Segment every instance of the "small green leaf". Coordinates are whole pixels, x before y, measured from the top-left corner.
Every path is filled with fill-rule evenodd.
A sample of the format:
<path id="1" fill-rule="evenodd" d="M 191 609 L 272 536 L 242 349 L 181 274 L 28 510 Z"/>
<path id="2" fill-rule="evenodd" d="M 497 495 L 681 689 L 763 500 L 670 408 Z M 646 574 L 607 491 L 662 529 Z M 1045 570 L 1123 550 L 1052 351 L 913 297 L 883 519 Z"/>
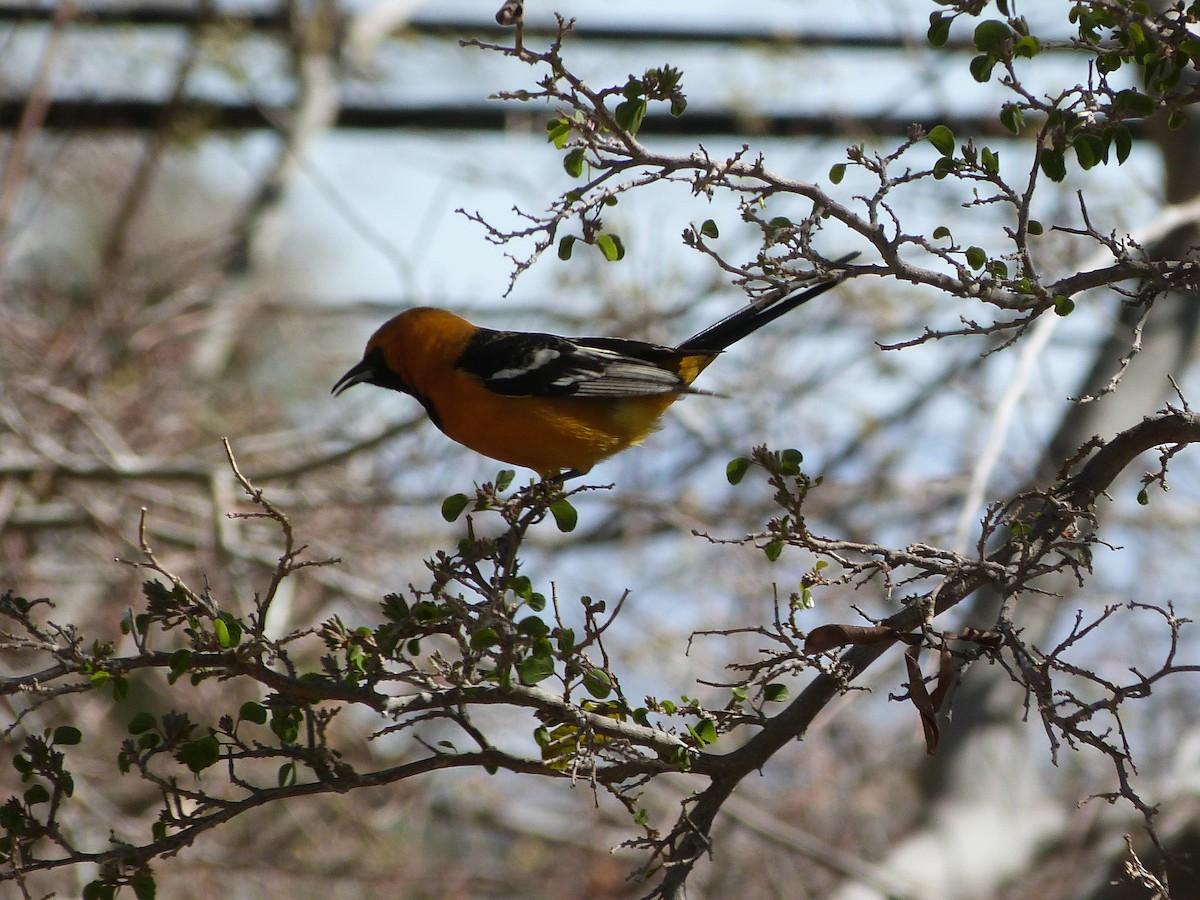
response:
<path id="1" fill-rule="evenodd" d="M 977 25 L 973 34 L 973 44 L 981 53 L 991 53 L 1003 51 L 1007 44 L 1013 38 L 1014 33 L 1007 23 L 997 20 L 984 20 Z"/>
<path id="2" fill-rule="evenodd" d="M 846 164 L 840 163 L 831 167 L 829 174 L 829 178 L 832 184 L 840 184 L 844 178 L 846 170 Z"/>
<path id="3" fill-rule="evenodd" d="M 1167 125 L 1169 130 L 1174 131 L 1180 129 L 1188 120 L 1187 114 L 1180 110 L 1173 110 L 1168 117 Z"/>
<path id="4" fill-rule="evenodd" d="M 517 625 L 517 629 L 519 633 L 535 638 L 542 638 L 549 634 L 550 630 L 549 626 L 539 616 L 528 616 L 520 621 Z"/>
<path id="5" fill-rule="evenodd" d="M 1054 298 L 1054 308 L 1057 315 L 1065 317 L 1071 314 L 1075 307 L 1075 303 L 1070 297 L 1059 295 Z"/>
<path id="6" fill-rule="evenodd" d="M 52 738 L 53 744 L 62 746 L 77 745 L 82 741 L 82 732 L 77 727 L 66 725 L 55 727 Z"/>
<path id="7" fill-rule="evenodd" d="M 983 147 L 981 151 L 981 162 L 986 172 L 994 176 L 999 174 L 999 162 L 997 154 L 987 147 Z"/>
<path id="8" fill-rule="evenodd" d="M 800 473 L 800 467 L 803 461 L 803 455 L 800 450 L 793 448 L 787 448 L 780 455 L 780 459 L 779 470 L 780 474 L 787 476 L 794 476 Z"/>
<path id="9" fill-rule="evenodd" d="M 576 147 L 568 151 L 563 160 L 563 166 L 568 175 L 574 178 L 580 177 L 584 171 L 586 149 L 583 147 Z"/>
<path id="10" fill-rule="evenodd" d="M 611 694 L 612 688 L 611 678 L 603 669 L 593 668 L 584 674 L 583 685 L 586 691 L 592 696 L 598 699 L 605 699 Z"/>
<path id="11" fill-rule="evenodd" d="M 294 762 L 288 762 L 281 766 L 277 773 L 277 783 L 281 788 L 296 784 L 296 767 Z"/>
<path id="12" fill-rule="evenodd" d="M 1041 52 L 1041 45 L 1037 38 L 1031 35 L 1024 35 L 1017 39 L 1013 47 L 1013 52 L 1014 56 L 1023 58 L 1032 59 Z"/>
<path id="13" fill-rule="evenodd" d="M 624 257 L 625 253 L 624 247 L 619 235 L 612 233 L 605 233 L 598 236 L 596 240 L 596 244 L 606 260 L 610 262 L 618 261 Z"/>
<path id="14" fill-rule="evenodd" d="M 985 83 L 989 81 L 992 73 L 997 61 L 996 57 L 990 54 L 982 54 L 973 58 L 969 65 L 969 70 L 973 78 L 980 83 Z"/>
<path id="15" fill-rule="evenodd" d="M 726 477 L 728 482 L 732 485 L 737 485 L 742 481 L 749 470 L 752 463 L 750 459 L 745 457 L 739 457 L 732 460 L 727 464 L 726 471 Z"/>
<path id="16" fill-rule="evenodd" d="M 569 654 L 574 650 L 576 638 L 576 634 L 574 630 L 570 628 L 564 628 L 560 630 L 557 641 L 559 652 L 563 654 Z"/>
<path id="17" fill-rule="evenodd" d="M 636 134 L 643 122 L 647 111 L 647 103 L 645 99 L 640 98 L 636 99 L 628 99 L 619 104 L 614 111 L 614 118 L 620 127 L 631 134 Z"/>
<path id="18" fill-rule="evenodd" d="M 547 122 L 546 128 L 548 135 L 548 140 L 552 142 L 557 149 L 562 149 L 569 139 L 571 132 L 571 124 L 567 119 L 559 118 L 553 118 Z"/>
<path id="19" fill-rule="evenodd" d="M 785 216 L 775 216 L 767 223 L 769 228 L 775 230 L 787 229 L 792 228 L 794 224 L 791 219 Z"/>
<path id="20" fill-rule="evenodd" d="M 969 267 L 975 270 L 981 270 L 987 261 L 986 254 L 983 249 L 977 246 L 972 246 L 966 249 L 965 258 Z"/>
<path id="21" fill-rule="evenodd" d="M 719 232 L 717 224 L 711 219 L 707 219 L 700 225 L 700 232 L 703 236 L 711 239 L 715 239 L 719 237 Z"/>
<path id="22" fill-rule="evenodd" d="M 1116 149 L 1116 153 L 1118 164 L 1123 164 L 1130 154 L 1132 147 L 1132 134 L 1129 129 L 1123 126 L 1117 126 L 1113 131 L 1112 135 L 1113 143 Z"/>
<path id="23" fill-rule="evenodd" d="M 1063 151 L 1045 147 L 1040 155 L 1039 164 L 1044 174 L 1056 183 L 1063 181 L 1066 175 L 1065 161 Z"/>
<path id="24" fill-rule="evenodd" d="M 578 521 L 578 513 L 571 503 L 565 498 L 560 498 L 550 505 L 550 511 L 560 532 L 568 533 L 574 530 Z"/>
<path id="25" fill-rule="evenodd" d="M 1029 219 L 1027 223 L 1027 233 L 1036 236 L 1044 234 L 1044 226 L 1039 220 L 1033 219 Z"/>
<path id="26" fill-rule="evenodd" d="M 945 239 L 951 237 L 951 231 L 945 226 L 937 226 L 932 233 L 932 239 L 937 240 Z"/>
<path id="27" fill-rule="evenodd" d="M 649 814 L 647 809 L 643 807 L 639 807 L 634 814 L 633 819 L 634 823 L 640 826 L 643 826 L 647 824 L 649 820 Z"/>
<path id="28" fill-rule="evenodd" d="M 1146 506 L 1150 503 L 1147 489 L 1143 487 L 1138 493 L 1136 498 L 1139 505 Z"/>
<path id="29" fill-rule="evenodd" d="M 530 655 L 520 660 L 517 667 L 518 676 L 523 684 L 532 685 L 554 675 L 554 662 L 552 658 Z"/>
<path id="30" fill-rule="evenodd" d="M 515 470 L 507 469 L 502 469 L 497 474 L 495 480 L 495 484 L 497 492 L 503 492 L 511 485 L 516 475 Z"/>
<path id="31" fill-rule="evenodd" d="M 493 628 L 487 627 L 482 627 L 471 634 L 469 643 L 471 650 L 485 650 L 500 643 L 500 639 L 498 634 Z"/>
<path id="32" fill-rule="evenodd" d="M 266 724 L 268 717 L 268 712 L 265 706 L 255 701 L 246 701 L 241 706 L 239 710 L 238 719 L 250 722 L 254 724 L 261 725 Z"/>
<path id="33" fill-rule="evenodd" d="M 932 129 L 927 136 L 927 140 L 931 143 L 940 154 L 945 157 L 952 157 L 955 147 L 955 138 L 952 131 L 946 126 L 939 124 Z"/>
<path id="34" fill-rule="evenodd" d="M 34 784 L 26 790 L 23 796 L 24 802 L 28 805 L 33 805 L 50 801 L 50 794 L 47 788 L 41 784 Z"/>
<path id="35" fill-rule="evenodd" d="M 243 632 L 241 624 L 231 613 L 221 612 L 214 622 L 214 628 L 221 646 L 225 648 L 237 647 L 241 641 Z M 224 637 L 222 637 L 222 624 L 224 628 Z"/>
<path id="36" fill-rule="evenodd" d="M 101 670 L 92 673 L 89 678 L 89 682 L 92 687 L 98 689 L 103 687 L 108 683 L 110 676 L 108 672 Z"/>
<path id="37" fill-rule="evenodd" d="M 701 719 L 694 728 L 689 729 L 692 733 L 702 745 L 707 745 L 715 742 L 718 738 L 715 722 L 711 719 Z"/>
<path id="38" fill-rule="evenodd" d="M 454 522 L 462 513 L 470 502 L 468 497 L 464 494 L 460 493 L 456 493 L 445 498 L 441 506 L 441 514 L 444 520 L 448 522 Z"/>
<path id="39" fill-rule="evenodd" d="M 569 260 L 572 255 L 574 245 L 578 238 L 573 235 L 565 235 L 559 241 L 557 247 L 557 255 L 560 260 L 565 261 Z"/>
<path id="40" fill-rule="evenodd" d="M 1023 112 L 1019 107 L 1014 104 L 1005 104 L 1002 109 L 999 116 L 1001 124 L 1010 132 L 1015 135 L 1019 134 L 1023 128 L 1024 124 L 1024 117 Z"/>
<path id="41" fill-rule="evenodd" d="M 136 900 L 155 900 L 156 896 L 156 884 L 153 875 L 148 872 L 142 872 L 134 876 L 131 882 Z"/>
<path id="42" fill-rule="evenodd" d="M 176 754 L 176 758 L 194 773 L 198 773 L 220 761 L 220 745 L 216 737 L 212 734 L 200 739 L 183 743 Z"/>
<path id="43" fill-rule="evenodd" d="M 778 560 L 782 552 L 784 545 L 781 540 L 776 539 L 769 542 L 763 547 L 763 551 L 770 562 L 774 562 Z"/>
<path id="44" fill-rule="evenodd" d="M 953 16 L 946 15 L 940 12 L 929 13 L 929 27 L 927 33 L 927 40 L 931 47 L 940 48 L 947 43 Z"/>
<path id="45" fill-rule="evenodd" d="M 764 686 L 763 696 L 765 700 L 769 702 L 782 702 L 788 699 L 789 693 L 787 686 L 780 683 L 769 683 Z"/>

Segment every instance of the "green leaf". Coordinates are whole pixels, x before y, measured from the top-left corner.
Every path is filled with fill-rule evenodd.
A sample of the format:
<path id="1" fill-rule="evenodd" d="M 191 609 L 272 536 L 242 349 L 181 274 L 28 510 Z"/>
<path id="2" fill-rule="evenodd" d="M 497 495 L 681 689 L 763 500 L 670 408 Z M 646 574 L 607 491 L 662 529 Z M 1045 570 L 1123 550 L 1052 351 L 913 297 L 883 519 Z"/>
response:
<path id="1" fill-rule="evenodd" d="M 622 241 L 618 235 L 613 233 L 605 233 L 598 236 L 596 243 L 604 257 L 608 262 L 618 261 L 624 257 L 625 253 Z"/>
<path id="2" fill-rule="evenodd" d="M 251 722 L 252 724 L 262 725 L 266 723 L 268 718 L 268 712 L 265 706 L 255 701 L 246 701 L 241 706 L 239 710 L 238 719 Z"/>
<path id="3" fill-rule="evenodd" d="M 1066 175 L 1065 161 L 1063 152 L 1055 149 L 1045 148 L 1040 155 L 1039 163 L 1041 169 L 1046 176 L 1056 183 L 1063 181 Z"/>
<path id="4" fill-rule="evenodd" d="M 1015 43 L 1013 49 L 1014 56 L 1023 58 L 1032 59 L 1041 52 L 1041 46 L 1039 40 L 1035 37 L 1031 35 L 1022 35 Z"/>
<path id="5" fill-rule="evenodd" d="M 991 53 L 1002 52 L 1015 34 L 1005 22 L 997 20 L 984 20 L 977 25 L 973 34 L 973 44 L 981 53 Z"/>
<path id="6" fill-rule="evenodd" d="M 586 148 L 582 147 L 576 147 L 568 151 L 563 160 L 563 166 L 568 175 L 574 178 L 579 178 L 582 174 L 584 169 Z"/>
<path id="7" fill-rule="evenodd" d="M 89 677 L 89 682 L 92 687 L 98 689 L 103 687 L 107 684 L 111 677 L 108 672 L 101 670 L 92 673 Z"/>
<path id="8" fill-rule="evenodd" d="M 539 612 L 545 609 L 546 605 L 546 599 L 543 594 L 536 592 L 531 592 L 525 601 L 526 606 L 532 611 Z"/>
<path id="9" fill-rule="evenodd" d="M 947 126 L 939 124 L 932 129 L 927 136 L 927 139 L 942 156 L 947 157 L 952 157 L 955 147 L 955 138 L 952 131 Z"/>
<path id="10" fill-rule="evenodd" d="M 929 14 L 929 27 L 927 33 L 927 40 L 931 47 L 938 48 L 942 47 L 947 43 L 953 16 L 946 15 L 940 12 L 934 12 Z"/>
<path id="11" fill-rule="evenodd" d="M 41 784 L 34 784 L 27 789 L 23 795 L 24 802 L 28 805 L 33 805 L 50 801 L 50 794 L 47 788 Z"/>
<path id="12" fill-rule="evenodd" d="M 550 630 L 549 626 L 539 616 L 528 616 L 520 621 L 517 625 L 518 632 L 534 638 L 542 638 L 549 634 Z"/>
<path id="13" fill-rule="evenodd" d="M 711 719 L 701 719 L 694 728 L 689 729 L 692 733 L 702 745 L 707 745 L 715 742 L 718 738 L 715 722 Z"/>
<path id="14" fill-rule="evenodd" d="M 969 70 L 974 80 L 980 83 L 985 83 L 989 81 L 997 61 L 996 57 L 990 54 L 983 54 L 977 56 L 972 59 L 969 65 Z"/>
<path id="15" fill-rule="evenodd" d="M 574 650 L 576 638 L 576 634 L 573 628 L 564 628 L 560 630 L 557 641 L 559 652 L 563 654 L 569 654 Z"/>
<path id="16" fill-rule="evenodd" d="M 800 474 L 800 467 L 803 461 L 803 455 L 800 450 L 793 448 L 787 448 L 780 455 L 780 459 L 779 470 L 780 474 L 787 476 L 794 476 Z"/>
<path id="17" fill-rule="evenodd" d="M 215 764 L 220 758 L 220 743 L 213 734 L 200 739 L 183 743 L 175 755 L 178 760 L 194 773 L 199 773 Z"/>
<path id="18" fill-rule="evenodd" d="M 937 226 L 932 233 L 932 239 L 937 240 L 945 239 L 951 237 L 951 233 L 948 227 L 942 226 Z"/>
<path id="19" fill-rule="evenodd" d="M 518 676 L 523 684 L 533 685 L 549 677 L 554 674 L 554 663 L 553 658 L 531 655 L 520 660 L 517 667 Z"/>
<path id="20" fill-rule="evenodd" d="M 715 239 L 719 237 L 719 232 L 717 224 L 711 219 L 707 219 L 700 225 L 700 232 L 703 236 L 711 239 Z"/>
<path id="21" fill-rule="evenodd" d="M 548 135 L 548 140 L 552 142 L 557 149 L 562 149 L 570 138 L 571 130 L 571 124 L 567 119 L 559 118 L 553 118 L 547 122 L 546 128 Z"/>
<path id="22" fill-rule="evenodd" d="M 745 457 L 739 457 L 732 460 L 727 464 L 726 471 L 726 477 L 728 482 L 732 485 L 737 485 L 742 481 L 749 470 L 752 463 L 750 459 Z"/>
<path id="23" fill-rule="evenodd" d="M 764 699 L 769 702 L 782 702 L 788 699 L 789 695 L 789 691 L 786 685 L 779 683 L 768 683 L 764 688 Z"/>
<path id="24" fill-rule="evenodd" d="M 134 876 L 131 882 L 136 900 L 155 900 L 156 896 L 156 884 L 153 875 L 148 872 L 143 872 Z"/>
<path id="25" fill-rule="evenodd" d="M 981 149 L 981 161 L 985 171 L 994 176 L 998 175 L 999 171 L 999 166 L 998 155 L 986 146 Z"/>
<path id="26" fill-rule="evenodd" d="M 1132 133 L 1124 126 L 1118 126 L 1113 129 L 1112 134 L 1113 143 L 1116 149 L 1116 153 L 1118 164 L 1123 164 L 1130 154 L 1132 147 Z"/>
<path id="27" fill-rule="evenodd" d="M 1026 229 L 1028 234 L 1036 236 L 1044 234 L 1044 225 L 1038 220 L 1029 218 Z"/>
<path id="28" fill-rule="evenodd" d="M 222 647 L 227 648 L 233 648 L 240 644 L 243 633 L 241 624 L 231 613 L 221 612 L 214 621 L 214 630 Z M 224 626 L 224 637 L 222 637 L 222 626 Z"/>
<path id="29" fill-rule="evenodd" d="M 612 688 L 611 678 L 603 669 L 593 668 L 584 674 L 583 685 L 586 691 L 592 696 L 598 699 L 605 699 L 611 694 Z"/>
<path id="30" fill-rule="evenodd" d="M 294 785 L 297 779 L 296 772 L 296 767 L 294 762 L 289 762 L 282 765 L 277 772 L 277 782 L 278 786 L 283 787 Z"/>
<path id="31" fill-rule="evenodd" d="M 1150 503 L 1147 489 L 1143 487 L 1138 493 L 1136 498 L 1139 505 L 1146 506 Z"/>
<path id="32" fill-rule="evenodd" d="M 834 184 L 840 184 L 844 178 L 846 170 L 846 164 L 840 163 L 831 167 L 829 174 L 830 181 Z"/>
<path id="33" fill-rule="evenodd" d="M 614 112 L 614 118 L 620 127 L 631 134 L 636 134 L 643 122 L 647 111 L 647 103 L 645 99 L 640 98 L 636 99 L 628 99 L 618 105 Z"/>
<path id="34" fill-rule="evenodd" d="M 965 258 L 969 267 L 975 270 L 981 270 L 986 263 L 987 259 L 986 254 L 983 249 L 977 246 L 972 246 L 966 249 Z"/>
<path id="35" fill-rule="evenodd" d="M 442 503 L 441 508 L 441 514 L 444 520 L 448 522 L 454 522 L 462 513 L 470 502 L 466 494 L 456 493 L 445 498 Z"/>
<path id="36" fill-rule="evenodd" d="M 503 492 L 511 485 L 516 475 L 515 470 L 507 469 L 502 469 L 497 474 L 495 480 L 495 484 L 497 492 Z"/>
<path id="37" fill-rule="evenodd" d="M 550 511 L 560 532 L 568 533 L 574 530 L 578 521 L 578 513 L 571 503 L 565 498 L 560 498 L 550 505 Z"/>
<path id="38" fill-rule="evenodd" d="M 787 216 L 775 216 L 767 223 L 769 228 L 775 230 L 787 229 L 792 228 L 794 223 Z"/>
<path id="39" fill-rule="evenodd" d="M 55 745 L 65 746 L 76 745 L 80 743 L 82 739 L 82 732 L 77 727 L 66 725 L 55 727 L 53 733 L 52 740 Z"/>
<path id="40" fill-rule="evenodd" d="M 569 260 L 572 255 L 574 245 L 578 238 L 573 235 L 565 235 L 559 241 L 557 247 L 557 255 L 560 260 L 565 261 Z"/>
<path id="41" fill-rule="evenodd" d="M 1015 135 L 1019 134 L 1023 128 L 1024 124 L 1024 115 L 1022 110 L 1015 104 L 1005 104 L 1000 113 L 999 118 L 1002 125 L 1010 132 Z"/>
<path id="42" fill-rule="evenodd" d="M 781 540 L 776 539 L 769 542 L 763 547 L 764 553 L 770 562 L 774 562 L 778 560 L 783 550 L 784 544 Z"/>
<path id="43" fill-rule="evenodd" d="M 1179 129 L 1188 121 L 1188 115 L 1181 110 L 1173 110 L 1168 117 L 1167 125 L 1169 130 L 1174 131 Z"/>
<path id="44" fill-rule="evenodd" d="M 1103 160 L 1106 154 L 1105 141 L 1097 135 L 1084 133 L 1077 135 L 1072 146 L 1075 152 L 1079 165 L 1085 170 L 1092 168 Z"/>
<path id="45" fill-rule="evenodd" d="M 1054 305 L 1055 313 L 1061 317 L 1065 317 L 1071 314 L 1075 307 L 1075 303 L 1070 297 L 1059 295 L 1054 298 Z"/>
<path id="46" fill-rule="evenodd" d="M 498 633 L 492 628 L 483 626 L 470 635 L 469 647 L 473 650 L 485 650 L 500 643 L 500 639 Z"/>

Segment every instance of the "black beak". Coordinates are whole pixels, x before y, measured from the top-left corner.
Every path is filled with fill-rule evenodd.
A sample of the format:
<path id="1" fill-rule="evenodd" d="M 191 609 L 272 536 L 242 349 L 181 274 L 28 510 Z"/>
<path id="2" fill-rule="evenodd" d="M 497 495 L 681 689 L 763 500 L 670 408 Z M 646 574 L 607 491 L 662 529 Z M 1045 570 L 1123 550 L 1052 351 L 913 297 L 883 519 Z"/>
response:
<path id="1" fill-rule="evenodd" d="M 374 359 L 368 357 L 361 361 L 345 373 L 335 384 L 331 390 L 332 395 L 337 396 L 356 384 L 363 383 L 372 383 L 379 373 Z"/>

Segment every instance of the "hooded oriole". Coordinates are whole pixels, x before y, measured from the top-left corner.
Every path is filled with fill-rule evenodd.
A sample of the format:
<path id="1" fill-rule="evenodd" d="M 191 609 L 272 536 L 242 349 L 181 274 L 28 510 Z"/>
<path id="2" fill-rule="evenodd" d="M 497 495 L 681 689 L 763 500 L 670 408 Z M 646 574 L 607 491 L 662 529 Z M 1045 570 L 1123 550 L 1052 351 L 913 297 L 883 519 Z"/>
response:
<path id="1" fill-rule="evenodd" d="M 535 470 L 544 477 L 562 473 L 563 478 L 587 473 L 596 463 L 644 440 L 656 427 L 664 411 L 684 393 L 708 393 L 691 388 L 692 382 L 726 347 L 839 283 L 834 278 L 764 305 L 752 305 L 738 311 L 673 348 L 634 340 L 606 337 L 568 337 L 480 328 L 443 308 L 415 307 L 388 320 L 368 340 L 363 359 L 338 380 L 331 392 L 337 394 L 360 382 L 400 391 L 417 399 L 435 424 L 450 438 L 488 457 Z"/>

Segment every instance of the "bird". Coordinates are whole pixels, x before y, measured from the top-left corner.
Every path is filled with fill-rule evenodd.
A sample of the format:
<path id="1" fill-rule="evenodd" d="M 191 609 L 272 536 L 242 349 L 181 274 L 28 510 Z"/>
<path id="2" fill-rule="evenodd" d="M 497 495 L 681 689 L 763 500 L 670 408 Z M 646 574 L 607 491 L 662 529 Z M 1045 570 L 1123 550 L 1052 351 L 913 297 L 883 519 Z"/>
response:
<path id="1" fill-rule="evenodd" d="M 561 481 L 588 473 L 598 463 L 642 441 L 657 428 L 666 409 L 683 395 L 712 393 L 691 387 L 695 379 L 730 345 L 839 284 L 841 278 L 829 278 L 808 287 L 782 294 L 776 300 L 744 307 L 673 347 L 620 337 L 566 337 L 547 333 L 495 330 L 477 326 L 448 310 L 425 306 L 408 309 L 382 324 L 367 341 L 363 357 L 336 382 L 330 392 L 337 397 L 356 384 L 368 384 L 410 395 L 420 403 L 431 421 L 451 439 L 491 459 L 534 470 L 541 478 Z"/>

